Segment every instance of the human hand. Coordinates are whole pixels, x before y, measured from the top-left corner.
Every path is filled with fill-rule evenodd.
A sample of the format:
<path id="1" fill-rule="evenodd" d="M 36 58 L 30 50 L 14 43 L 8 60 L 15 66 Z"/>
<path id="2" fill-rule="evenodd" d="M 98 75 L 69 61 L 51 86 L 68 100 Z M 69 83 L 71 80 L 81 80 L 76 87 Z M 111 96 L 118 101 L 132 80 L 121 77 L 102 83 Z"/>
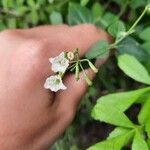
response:
<path id="1" fill-rule="evenodd" d="M 49 57 L 54 57 L 64 51 L 69 51 L 75 48 L 79 48 L 81 57 L 85 54 L 90 45 L 100 39 L 110 40 L 108 36 L 105 32 L 98 30 L 92 25 L 84 25 L 69 27 L 65 25 L 55 26 L 46 26 L 29 29 L 15 30 L 7 30 L 0 33 L 0 146 L 2 150 L 45 150 L 63 133 L 65 129 L 70 123 L 75 115 L 76 109 L 81 97 L 85 92 L 87 85 L 84 80 L 75 81 L 74 76 L 70 74 L 65 76 L 63 82 L 67 86 L 67 90 L 58 92 L 54 94 L 43 87 L 45 81 L 47 77 L 53 74 L 50 68 Z M 88 73 L 91 79 L 93 75 L 89 69 Z"/>

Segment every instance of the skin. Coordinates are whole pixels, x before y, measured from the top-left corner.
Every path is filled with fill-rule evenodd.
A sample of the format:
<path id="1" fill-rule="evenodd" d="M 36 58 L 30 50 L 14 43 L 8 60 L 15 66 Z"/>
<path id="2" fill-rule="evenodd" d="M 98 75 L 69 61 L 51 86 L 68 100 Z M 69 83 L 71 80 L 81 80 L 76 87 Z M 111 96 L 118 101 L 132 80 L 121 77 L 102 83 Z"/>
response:
<path id="1" fill-rule="evenodd" d="M 43 87 L 45 81 L 47 77 L 53 74 L 49 61 L 48 62 L 49 57 L 54 57 L 64 51 L 69 51 L 78 47 L 80 50 L 80 55 L 83 56 L 86 52 L 90 45 L 100 39 L 110 40 L 109 39 L 108 35 L 104 32 L 89 24 L 79 25 L 80 26 L 68 27 L 67 25 L 51 26 L 43 26 L 30 29 L 14 30 L 7 30 L 0 33 L 0 146 L 2 150 L 47 150 L 64 131 L 74 118 L 77 107 L 81 97 L 84 93 L 86 91 L 87 85 L 84 80 L 80 79 L 77 83 L 72 74 L 65 75 L 63 82 L 67 86 L 67 90 L 53 93 Z M 90 78 L 94 78 L 91 70 L 87 70 Z M 99 61 L 99 65 L 103 63 L 103 61 Z"/>

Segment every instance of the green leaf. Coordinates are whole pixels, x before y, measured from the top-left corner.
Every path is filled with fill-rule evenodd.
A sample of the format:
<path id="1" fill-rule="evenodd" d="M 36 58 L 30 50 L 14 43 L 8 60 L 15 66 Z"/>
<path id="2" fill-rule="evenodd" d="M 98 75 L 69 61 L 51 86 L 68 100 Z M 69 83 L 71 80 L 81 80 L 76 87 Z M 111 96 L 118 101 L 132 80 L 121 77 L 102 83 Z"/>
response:
<path id="1" fill-rule="evenodd" d="M 125 115 L 123 112 L 127 110 L 130 106 L 140 98 L 141 99 L 144 94 L 150 91 L 150 88 L 145 88 L 137 90 L 136 90 L 129 92 L 124 92 L 112 94 L 107 95 L 102 97 L 97 100 L 97 104 L 94 107 L 92 111 L 92 117 L 97 120 L 103 121 L 114 125 L 126 127 L 133 127 L 133 125 L 130 121 Z"/>
<path id="2" fill-rule="evenodd" d="M 146 102 L 145 101 L 150 97 L 150 91 L 149 90 L 147 91 L 141 96 L 139 97 L 141 98 L 137 98 L 139 99 L 135 102 L 138 104 L 142 104 Z"/>
<path id="3" fill-rule="evenodd" d="M 95 19 L 100 18 L 102 15 L 104 10 L 103 9 L 102 5 L 99 4 L 101 3 L 95 2 L 92 7 L 92 14 L 94 18 Z"/>
<path id="4" fill-rule="evenodd" d="M 16 18 L 11 18 L 7 20 L 7 24 L 9 28 L 16 28 L 17 25 Z"/>
<path id="5" fill-rule="evenodd" d="M 97 101 L 97 104 L 95 106 L 97 105 L 98 108 L 100 104 L 101 106 L 101 103 L 104 103 L 109 106 L 116 107 L 116 109 L 117 109 L 122 112 L 126 111 L 128 108 L 140 98 L 141 101 L 143 95 L 144 96 L 148 91 L 148 93 L 150 92 L 150 88 L 144 88 L 140 89 L 126 92 L 115 93 L 113 94 L 109 94 L 105 96 L 100 97 Z M 144 98 L 145 100 L 145 97 Z"/>
<path id="6" fill-rule="evenodd" d="M 116 127 L 109 135 L 107 139 L 111 139 L 118 136 L 125 134 L 126 134 L 132 131 L 131 129 L 119 127 Z M 127 144 L 131 139 L 133 137 L 131 137 L 125 141 L 127 141 Z M 134 134 L 134 130 L 133 128 L 133 132 Z"/>
<path id="7" fill-rule="evenodd" d="M 32 10 L 30 14 L 29 14 L 31 18 L 31 22 L 34 26 L 35 25 L 37 24 L 39 20 L 39 16 L 37 11 L 36 10 Z"/>
<path id="8" fill-rule="evenodd" d="M 147 139 L 147 144 L 150 150 L 150 139 Z"/>
<path id="9" fill-rule="evenodd" d="M 33 0 L 27 0 L 27 3 L 30 7 L 34 8 L 36 5 L 35 1 Z"/>
<path id="10" fill-rule="evenodd" d="M 134 137 L 134 139 L 132 145 L 132 150 L 149 150 L 147 143 L 144 141 L 144 137 L 137 131 Z"/>
<path id="11" fill-rule="evenodd" d="M 47 5 L 47 0 L 37 0 L 37 2 L 39 5 L 43 5 L 43 4 Z"/>
<path id="12" fill-rule="evenodd" d="M 109 139 L 105 141 L 103 141 L 94 145 L 95 146 L 92 146 L 86 150 L 121 150 L 121 148 L 123 148 L 132 137 L 133 136 L 133 132 L 131 129 L 129 132 L 122 134 L 113 138 Z"/>
<path id="13" fill-rule="evenodd" d="M 126 30 L 124 23 L 121 21 L 118 20 L 116 21 L 112 24 L 109 26 L 108 31 L 113 37 L 118 37 L 119 36 L 121 32 L 125 32 Z"/>
<path id="14" fill-rule="evenodd" d="M 103 40 L 99 41 L 98 41 L 89 48 L 88 51 L 85 56 L 87 57 L 85 58 L 91 59 L 100 57 L 101 55 L 108 54 L 109 50 L 109 43 L 106 41 L 101 41 Z"/>
<path id="15" fill-rule="evenodd" d="M 22 15 L 26 13 L 28 10 L 29 12 L 29 7 L 23 6 L 19 6 L 21 7 L 17 7 L 16 10 L 18 15 Z"/>
<path id="16" fill-rule="evenodd" d="M 118 65 L 122 71 L 130 77 L 137 81 L 141 82 L 142 83 L 149 84 L 150 86 L 150 76 L 147 71 L 144 67 L 135 57 L 130 55 L 125 54 L 118 57 Z"/>
<path id="17" fill-rule="evenodd" d="M 86 6 L 88 4 L 89 0 L 80 0 L 81 7 L 82 6 Z"/>
<path id="18" fill-rule="evenodd" d="M 117 56 L 120 55 L 125 54 L 129 54 L 135 56 L 139 61 L 144 62 L 149 59 L 150 56 L 148 55 L 147 51 L 145 51 L 141 45 L 134 39 L 130 37 L 127 38 L 120 43 L 117 48 L 116 54 Z"/>
<path id="19" fill-rule="evenodd" d="M 0 31 L 6 29 L 6 25 L 1 21 L 0 22 Z"/>
<path id="20" fill-rule="evenodd" d="M 146 42 L 141 46 L 148 52 L 149 56 L 150 54 L 150 41 Z"/>
<path id="21" fill-rule="evenodd" d="M 16 2 L 18 6 L 22 6 L 25 0 L 16 0 Z"/>
<path id="22" fill-rule="evenodd" d="M 61 13 L 59 12 L 53 11 L 50 16 L 50 18 L 51 24 L 55 25 L 58 24 L 62 24 L 63 23 L 63 19 Z"/>
<path id="23" fill-rule="evenodd" d="M 143 105 L 141 110 L 138 116 L 138 120 L 140 124 L 145 124 L 150 118 L 149 116 L 150 112 L 150 98 L 148 98 Z"/>
<path id="24" fill-rule="evenodd" d="M 69 25 L 74 25 L 86 23 L 93 23 L 93 20 L 91 12 L 85 7 L 82 7 L 81 5 L 73 3 L 69 3 L 69 7 L 68 20 Z"/>
<path id="25" fill-rule="evenodd" d="M 9 0 L 2 0 L 2 4 L 5 9 L 7 9 L 9 6 Z"/>
<path id="26" fill-rule="evenodd" d="M 146 41 L 149 41 L 150 39 L 150 27 L 148 27 L 142 31 L 139 36 L 140 38 Z"/>
<path id="27" fill-rule="evenodd" d="M 101 25 L 104 29 L 108 28 L 108 26 L 112 24 L 114 22 L 118 20 L 118 17 L 112 13 L 108 12 L 106 13 L 105 13 L 103 17 L 100 19 L 100 23 Z"/>
<path id="28" fill-rule="evenodd" d="M 150 118 L 149 118 L 146 123 L 145 126 L 145 130 L 147 133 L 149 139 L 150 137 Z"/>
<path id="29" fill-rule="evenodd" d="M 147 0 L 131 0 L 130 5 L 133 9 L 135 9 L 142 6 L 145 6 L 147 2 Z"/>
<path id="30" fill-rule="evenodd" d="M 109 106 L 105 103 L 101 103 L 100 105 L 96 105 L 92 111 L 92 117 L 96 120 L 100 120 L 100 121 L 108 123 L 114 125 L 123 127 L 132 128 L 134 127 L 133 123 L 131 122 L 125 114 L 118 109 L 116 108 L 118 107 L 110 106 L 109 104 Z"/>

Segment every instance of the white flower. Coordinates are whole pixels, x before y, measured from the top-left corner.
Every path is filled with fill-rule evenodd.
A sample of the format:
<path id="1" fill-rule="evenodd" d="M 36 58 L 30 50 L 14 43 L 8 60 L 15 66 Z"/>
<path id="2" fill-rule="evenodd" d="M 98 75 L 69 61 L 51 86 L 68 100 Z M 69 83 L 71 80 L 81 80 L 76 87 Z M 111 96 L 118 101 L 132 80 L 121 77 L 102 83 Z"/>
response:
<path id="1" fill-rule="evenodd" d="M 45 89 L 49 89 L 54 92 L 58 92 L 57 91 L 62 89 L 63 90 L 68 89 L 66 87 L 62 82 L 62 80 L 60 76 L 58 75 L 53 75 L 55 76 L 50 76 L 50 77 L 46 79 L 44 86 Z"/>
<path id="2" fill-rule="evenodd" d="M 57 72 L 59 72 L 64 73 L 69 65 L 69 60 L 65 58 L 65 54 L 63 51 L 60 55 L 53 58 L 50 58 L 49 60 L 52 64 L 52 71 Z"/>

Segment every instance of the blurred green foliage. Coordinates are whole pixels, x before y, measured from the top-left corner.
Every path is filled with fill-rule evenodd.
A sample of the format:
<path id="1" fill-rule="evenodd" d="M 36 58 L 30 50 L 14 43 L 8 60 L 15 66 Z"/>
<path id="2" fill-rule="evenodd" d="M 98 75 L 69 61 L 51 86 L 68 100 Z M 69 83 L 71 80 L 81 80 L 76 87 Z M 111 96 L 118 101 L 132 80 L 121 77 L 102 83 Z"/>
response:
<path id="1" fill-rule="evenodd" d="M 100 142 L 90 148 L 93 150 L 119 150 L 126 145 L 130 148 L 131 140 L 134 136 L 132 147 L 133 150 L 146 150 L 150 149 L 150 120 L 148 116 L 150 109 L 149 88 L 146 88 L 146 85 L 136 82 L 135 80 L 140 81 L 149 85 L 150 61 L 150 13 L 147 13 L 136 28 L 133 34 L 122 41 L 118 46 L 114 54 L 115 56 L 111 56 L 107 63 L 101 67 L 95 79 L 93 86 L 89 87 L 88 91 L 82 99 L 77 115 L 73 123 L 66 131 L 63 136 L 52 148 L 52 150 L 83 150 L 98 142 Z M 75 25 L 83 23 L 92 23 L 110 33 L 114 38 L 119 38 L 119 33 L 128 30 L 142 12 L 144 8 L 150 1 L 150 0 L 0 0 L 0 30 L 11 28 L 28 28 L 40 25 L 51 24 L 60 24 L 65 23 L 71 25 Z M 100 55 L 104 52 L 108 53 L 107 48 L 108 44 L 103 41 L 101 41 L 91 47 L 95 52 L 90 52 L 86 54 L 90 59 Z M 130 115 L 134 114 L 134 116 L 131 120 L 126 116 L 126 112 L 132 105 L 136 105 L 140 103 L 140 108 L 143 106 L 140 110 L 137 116 L 134 108 L 131 108 L 131 113 L 127 114 Z M 136 131 L 133 129 L 134 123 L 132 122 L 137 122 Z M 108 132 L 113 129 L 114 129 L 109 136 L 108 136 Z M 100 122 L 94 121 L 93 118 L 102 121 Z M 109 137 L 101 143 L 100 140 L 104 140 L 107 136 Z M 126 92 L 124 91 L 135 90 L 130 92 Z M 101 122 L 109 123 L 110 125 L 105 124 Z M 130 79 L 128 76 L 132 77 L 134 79 Z M 113 125 L 117 126 L 115 130 Z M 139 74 L 141 70 L 143 74 Z M 112 146 L 116 143 L 116 147 Z M 98 51 L 99 48 L 103 51 Z M 121 91 L 123 93 L 117 93 Z M 110 93 L 116 93 L 114 94 L 108 94 Z M 98 99 L 101 95 L 102 97 Z"/>

